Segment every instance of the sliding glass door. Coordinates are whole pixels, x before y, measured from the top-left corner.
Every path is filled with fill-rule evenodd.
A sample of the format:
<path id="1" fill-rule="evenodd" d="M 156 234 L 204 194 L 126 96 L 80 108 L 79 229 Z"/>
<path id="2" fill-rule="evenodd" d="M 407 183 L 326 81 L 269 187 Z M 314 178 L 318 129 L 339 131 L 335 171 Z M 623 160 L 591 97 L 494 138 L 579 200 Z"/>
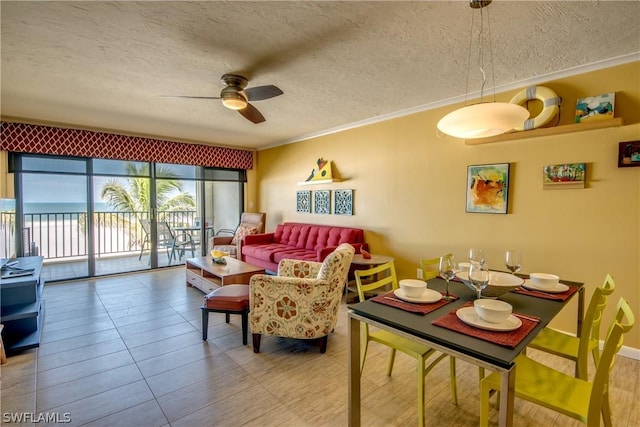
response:
<path id="1" fill-rule="evenodd" d="M 199 256 L 202 238 L 200 231 L 200 215 L 201 209 L 197 189 L 200 185 L 198 180 L 201 168 L 187 165 L 167 164 L 155 164 L 155 214 L 157 247 L 161 249 L 157 253 L 157 264 L 160 266 L 184 264 L 186 258 Z"/>
<path id="2" fill-rule="evenodd" d="M 186 258 L 206 255 L 210 249 L 210 239 L 218 229 L 236 227 L 244 207 L 245 171 L 209 168 L 199 166 L 23 154 L 11 154 L 10 159 L 10 170 L 15 173 L 16 212 L 6 222 L 27 233 L 15 233 L 16 255 L 41 255 L 45 257 L 43 276 L 49 281 L 111 274 L 184 264 Z"/>
<path id="3" fill-rule="evenodd" d="M 86 167 L 86 161 L 66 158 L 60 158 L 55 161 L 40 157 L 23 157 L 22 162 L 23 173 L 19 176 L 20 196 L 17 211 L 16 223 L 23 231 L 21 237 L 29 239 L 28 245 L 23 243 L 19 246 L 27 249 L 30 255 L 40 255 L 53 261 L 41 271 L 43 278 L 48 281 L 76 277 L 85 277 L 89 275 L 90 241 L 89 214 Z M 55 260 L 55 268 L 51 268 Z"/>
<path id="4" fill-rule="evenodd" d="M 95 256 L 95 275 L 104 275 L 119 272 L 137 271 L 151 268 L 150 256 L 151 240 L 149 223 L 150 215 L 150 163 L 144 162 L 95 159 L 91 162 L 92 167 L 93 199 L 93 220 Z"/>

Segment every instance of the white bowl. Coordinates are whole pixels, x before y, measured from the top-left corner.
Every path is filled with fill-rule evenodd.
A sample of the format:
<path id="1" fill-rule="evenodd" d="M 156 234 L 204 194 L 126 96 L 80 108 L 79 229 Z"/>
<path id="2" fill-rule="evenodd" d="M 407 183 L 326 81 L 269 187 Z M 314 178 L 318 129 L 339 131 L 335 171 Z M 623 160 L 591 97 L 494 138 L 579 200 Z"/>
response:
<path id="1" fill-rule="evenodd" d="M 482 292 L 482 296 L 488 298 L 496 298 L 519 287 L 524 284 L 524 279 L 515 275 L 509 273 L 494 271 L 490 271 L 490 276 L 489 283 L 486 288 Z M 461 280 L 468 288 L 475 292 L 477 292 L 469 280 L 468 272 L 461 272 L 456 273 L 456 277 Z"/>
<path id="2" fill-rule="evenodd" d="M 421 280 L 415 279 L 403 279 L 399 281 L 399 285 L 403 292 L 407 297 L 416 298 L 421 296 L 426 288 L 426 282 Z"/>
<path id="3" fill-rule="evenodd" d="M 528 276 L 530 276 L 530 281 L 535 285 L 542 288 L 553 288 L 557 286 L 559 282 L 559 276 L 551 274 L 543 273 L 532 273 Z"/>
<path id="4" fill-rule="evenodd" d="M 501 323 L 508 319 L 512 312 L 512 305 L 503 301 L 491 299 L 478 299 L 474 301 L 474 306 L 475 310 L 481 319 L 490 323 Z"/>

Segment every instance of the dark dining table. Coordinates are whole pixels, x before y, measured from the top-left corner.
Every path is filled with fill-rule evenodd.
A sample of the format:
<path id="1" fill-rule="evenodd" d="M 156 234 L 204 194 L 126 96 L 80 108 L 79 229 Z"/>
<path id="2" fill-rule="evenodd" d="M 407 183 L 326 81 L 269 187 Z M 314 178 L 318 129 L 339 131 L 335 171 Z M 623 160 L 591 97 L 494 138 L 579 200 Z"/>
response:
<path id="1" fill-rule="evenodd" d="M 361 323 L 365 323 L 410 339 L 457 358 L 501 374 L 501 384 L 499 426 L 511 426 L 513 422 L 514 392 L 515 377 L 517 370 L 515 360 L 535 337 L 577 294 L 578 298 L 578 316 L 576 329 L 579 335 L 584 309 L 584 290 L 583 283 L 561 280 L 564 284 L 578 287 L 577 291 L 564 301 L 552 300 L 510 292 L 498 298 L 513 305 L 513 312 L 539 318 L 536 327 L 513 348 L 500 345 L 432 324 L 433 321 L 476 299 L 475 292 L 458 282 L 450 281 L 450 291 L 459 298 L 425 315 L 416 314 L 394 307 L 369 300 L 350 305 L 348 312 L 349 325 L 348 330 L 349 343 L 348 364 L 348 408 L 349 426 L 359 426 L 361 415 L 360 400 L 361 396 L 360 379 Z M 445 281 L 438 278 L 429 280 L 428 287 L 443 292 L 445 288 Z"/>

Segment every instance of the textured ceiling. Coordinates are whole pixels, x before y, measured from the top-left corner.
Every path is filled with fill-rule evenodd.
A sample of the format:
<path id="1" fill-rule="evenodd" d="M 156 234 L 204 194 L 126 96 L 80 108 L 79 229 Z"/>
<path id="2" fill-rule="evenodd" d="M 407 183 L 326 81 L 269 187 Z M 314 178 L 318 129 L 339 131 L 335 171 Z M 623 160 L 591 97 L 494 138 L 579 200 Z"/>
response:
<path id="1" fill-rule="evenodd" d="M 465 95 L 472 12 L 466 1 L 308 2 L 34 2 L 1 1 L 1 114 L 6 118 L 65 124 L 171 139 L 196 141 L 257 149 L 284 143 L 370 120 L 442 105 Z M 502 1 L 496 0 L 486 10 L 490 17 L 495 86 L 499 89 L 521 87 L 537 78 L 640 59 L 640 1 Z M 267 119 L 258 126 L 220 105 L 220 101 L 163 97 L 169 95 L 218 96 L 222 87 L 219 76 L 228 72 L 242 73 L 250 79 L 249 86 L 273 84 L 285 91 L 283 96 L 253 103 Z M 469 93 L 479 91 L 479 81 L 469 82 Z M 470 76 L 481 75 L 474 66 Z"/>

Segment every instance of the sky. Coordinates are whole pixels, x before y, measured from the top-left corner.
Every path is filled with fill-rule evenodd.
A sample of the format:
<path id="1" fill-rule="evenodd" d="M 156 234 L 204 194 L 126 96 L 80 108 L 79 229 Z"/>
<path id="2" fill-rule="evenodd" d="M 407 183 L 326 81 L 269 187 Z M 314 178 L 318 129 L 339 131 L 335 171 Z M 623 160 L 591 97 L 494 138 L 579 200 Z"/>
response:
<path id="1" fill-rule="evenodd" d="M 86 201 L 86 176 L 70 175 L 31 174 L 25 173 L 23 176 L 23 197 L 24 203 L 54 203 L 58 202 L 78 203 L 82 203 Z M 101 189 L 104 182 L 114 178 L 110 177 L 94 176 L 95 197 L 99 198 Z M 185 191 L 195 194 L 196 181 L 182 181 Z M 122 183 L 126 185 L 126 179 L 119 179 Z"/>

